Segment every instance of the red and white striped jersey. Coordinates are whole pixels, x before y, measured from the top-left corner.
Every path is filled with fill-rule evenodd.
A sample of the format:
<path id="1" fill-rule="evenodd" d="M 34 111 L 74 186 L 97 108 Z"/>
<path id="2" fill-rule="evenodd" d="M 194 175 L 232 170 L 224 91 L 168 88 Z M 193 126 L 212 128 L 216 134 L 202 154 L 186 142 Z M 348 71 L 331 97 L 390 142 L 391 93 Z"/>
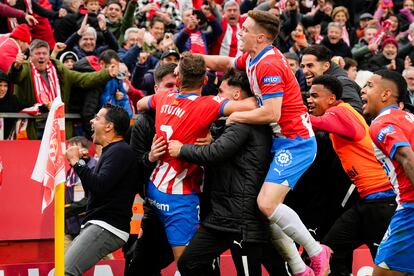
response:
<path id="1" fill-rule="evenodd" d="M 221 22 L 223 31 L 219 38 L 212 44 L 211 53 L 209 54 L 216 55 L 220 55 L 225 56 L 234 57 L 240 53 L 242 53 L 238 49 L 238 40 L 237 33 L 241 30 L 243 22 L 245 21 L 246 17 L 240 15 L 239 22 L 235 25 L 230 25 L 225 17 Z"/>
<path id="2" fill-rule="evenodd" d="M 385 170 L 391 172 L 395 171 L 396 177 L 392 175 L 390 176 L 391 182 L 397 195 L 397 201 L 399 205 L 397 209 L 407 207 L 414 208 L 414 189 L 407 176 L 402 165 L 393 158 L 399 147 L 411 147 L 414 151 L 414 115 L 408 112 L 402 111 L 396 106 L 389 106 L 383 110 L 372 122 L 370 128 L 370 135 L 375 145 L 380 150 L 375 152 L 378 160 L 382 163 Z"/>
<path id="3" fill-rule="evenodd" d="M 249 79 L 251 89 L 255 95 L 258 102 L 259 106 L 263 106 L 263 100 L 275 97 L 283 97 L 281 111 L 281 115 L 279 121 L 270 124 L 272 128 L 274 136 L 284 138 L 294 139 L 297 137 L 308 138 L 314 136 L 306 106 L 304 105 L 299 85 L 284 56 L 277 48 L 269 45 L 260 52 L 256 57 L 252 59 L 249 53 L 245 53 L 235 59 L 234 68 L 241 70 L 245 70 Z"/>
<path id="4" fill-rule="evenodd" d="M 227 100 L 216 96 L 200 96 L 196 94 L 186 94 L 184 95 L 169 91 L 167 92 L 159 92 L 151 97 L 148 104 L 151 108 L 156 110 L 156 132 L 157 136 L 162 136 L 167 140 L 177 140 L 184 144 L 194 144 L 197 138 L 202 138 L 207 136 L 211 123 L 221 116 Z M 170 194 L 189 194 L 193 192 L 200 192 L 200 188 L 203 178 L 203 170 L 200 166 L 173 158 L 167 153 L 162 156 L 152 174 L 150 180 L 157 188 L 159 191 Z"/>

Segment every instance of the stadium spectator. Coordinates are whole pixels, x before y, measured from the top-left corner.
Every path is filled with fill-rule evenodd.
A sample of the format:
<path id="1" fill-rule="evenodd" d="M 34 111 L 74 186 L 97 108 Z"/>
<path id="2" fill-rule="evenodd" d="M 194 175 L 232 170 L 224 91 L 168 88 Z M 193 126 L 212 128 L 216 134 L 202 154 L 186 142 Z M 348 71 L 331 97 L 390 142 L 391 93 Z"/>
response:
<path id="1" fill-rule="evenodd" d="M 387 37 L 382 41 L 381 50 L 378 54 L 369 59 L 369 71 L 374 72 L 381 69 L 386 69 L 396 71 L 401 74 L 404 69 L 404 61 L 400 58 L 397 57 L 398 49 L 398 45 L 396 40 L 392 37 Z"/>
<path id="2" fill-rule="evenodd" d="M 0 68 L 3 72 L 7 72 L 10 68 L 15 60 L 18 53 L 25 53 L 28 48 L 31 41 L 31 36 L 30 31 L 28 25 L 24 24 L 20 24 L 13 30 L 9 36 L 0 36 L 0 57 L 2 61 L 0 64 Z"/>
<path id="3" fill-rule="evenodd" d="M 25 56 L 21 53 L 18 54 L 14 63 L 9 72 L 9 77 L 14 85 L 14 92 L 19 100 L 24 104 L 28 105 L 41 104 L 50 106 L 53 99 L 59 96 L 61 97 L 67 111 L 72 87 L 87 88 L 93 88 L 99 86 L 103 82 L 117 75 L 118 71 L 117 67 L 112 65 L 107 69 L 94 73 L 79 73 L 68 69 L 56 60 L 50 59 L 49 53 L 50 51 L 49 46 L 45 41 L 39 40 L 34 40 L 30 45 L 30 57 L 29 61 L 25 61 Z M 28 138 L 35 139 L 39 137 L 36 126 L 35 120 L 30 120 L 27 130 Z M 71 137 L 71 129 L 69 124 L 66 129 L 68 137 Z M 47 83 L 43 78 L 42 73 L 47 79 Z"/>
<path id="4" fill-rule="evenodd" d="M 360 87 L 354 82 L 348 78 L 346 72 L 336 64 L 331 61 L 331 52 L 325 47 L 321 45 L 314 45 L 305 49 L 301 60 L 301 67 L 304 72 L 307 84 L 310 87 L 314 78 L 318 76 L 325 75 L 329 75 L 338 78 L 342 84 L 343 88 L 342 100 L 352 105 L 358 112 L 362 113 L 362 102 L 359 95 Z"/>

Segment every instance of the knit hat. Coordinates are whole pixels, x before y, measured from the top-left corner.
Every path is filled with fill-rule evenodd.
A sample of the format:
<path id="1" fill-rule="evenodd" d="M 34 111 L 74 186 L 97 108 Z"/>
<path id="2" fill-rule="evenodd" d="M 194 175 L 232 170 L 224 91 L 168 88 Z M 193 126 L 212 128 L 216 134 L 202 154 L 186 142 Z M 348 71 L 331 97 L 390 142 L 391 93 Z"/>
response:
<path id="1" fill-rule="evenodd" d="M 17 25 L 15 29 L 11 32 L 10 37 L 20 40 L 27 43 L 31 43 L 31 37 L 30 30 L 27 24 L 19 24 L 21 25 Z"/>
<path id="2" fill-rule="evenodd" d="M 1 70 L 0 71 L 0 81 L 4 81 L 9 82 L 9 79 L 7 74 Z"/>
<path id="3" fill-rule="evenodd" d="M 64 63 L 66 60 L 71 59 L 75 61 L 76 63 L 79 59 L 77 55 L 75 55 L 77 54 L 71 51 L 66 51 L 68 52 L 64 52 L 61 56 L 59 60 L 60 60 L 60 62 Z"/>
<path id="4" fill-rule="evenodd" d="M 398 50 L 398 44 L 396 40 L 392 37 L 389 36 L 385 38 L 382 43 L 382 49 L 384 49 L 387 44 L 393 44 Z"/>

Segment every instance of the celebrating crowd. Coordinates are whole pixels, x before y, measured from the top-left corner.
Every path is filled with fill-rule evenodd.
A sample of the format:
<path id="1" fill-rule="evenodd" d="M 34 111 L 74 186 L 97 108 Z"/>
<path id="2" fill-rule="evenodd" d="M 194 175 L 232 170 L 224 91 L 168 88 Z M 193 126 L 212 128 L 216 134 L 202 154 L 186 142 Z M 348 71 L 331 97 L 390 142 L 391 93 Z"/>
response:
<path id="1" fill-rule="evenodd" d="M 35 115 L 48 112 L 54 99 L 60 96 L 68 113 L 80 114 L 80 118 L 66 121 L 66 133 L 70 143 L 66 155 L 70 165 L 66 186 L 66 232 L 65 275 L 80 275 L 103 258 L 111 258 L 111 253 L 122 247 L 125 254 L 125 275 L 160 275 L 160 271 L 174 261 L 178 264 L 176 275 L 220 275 L 220 255 L 229 248 L 239 275 L 261 275 L 262 264 L 271 275 L 351 275 L 353 250 L 366 243 L 375 261 L 374 275 L 414 275 L 414 114 L 414 0 L 351 1 L 331 0 L 174 0 L 62 0 L 9 0 L 0 3 L 0 59 L 0 112 L 19 112 Z M 40 116 L 17 119 L 0 118 L 0 139 L 41 139 L 45 122 Z M 137 194 L 144 200 L 144 212 L 140 229 L 131 229 L 132 206 Z M 88 149 L 90 143 L 96 144 L 96 157 L 89 156 Z"/>

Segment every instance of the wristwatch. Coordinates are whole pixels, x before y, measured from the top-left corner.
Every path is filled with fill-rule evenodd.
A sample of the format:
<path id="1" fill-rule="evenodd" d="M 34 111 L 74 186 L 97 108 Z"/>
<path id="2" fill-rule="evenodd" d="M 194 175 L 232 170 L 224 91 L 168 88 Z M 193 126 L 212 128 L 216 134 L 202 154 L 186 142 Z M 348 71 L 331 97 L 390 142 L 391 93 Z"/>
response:
<path id="1" fill-rule="evenodd" d="M 79 159 L 74 165 L 73 167 L 76 168 L 74 167 L 82 168 L 86 166 L 86 164 L 85 160 L 81 159 Z"/>

